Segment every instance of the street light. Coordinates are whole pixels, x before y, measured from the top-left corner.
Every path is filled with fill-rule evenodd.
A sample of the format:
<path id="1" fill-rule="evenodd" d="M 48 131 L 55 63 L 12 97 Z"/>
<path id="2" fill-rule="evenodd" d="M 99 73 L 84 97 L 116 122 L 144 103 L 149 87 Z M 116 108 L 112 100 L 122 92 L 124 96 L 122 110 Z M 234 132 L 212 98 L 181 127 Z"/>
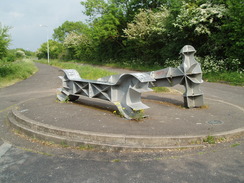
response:
<path id="1" fill-rule="evenodd" d="M 46 27 L 47 29 L 47 53 L 48 65 L 49 63 L 49 38 L 48 33 L 49 35 L 48 26 L 46 25 L 40 25 L 40 27 Z"/>

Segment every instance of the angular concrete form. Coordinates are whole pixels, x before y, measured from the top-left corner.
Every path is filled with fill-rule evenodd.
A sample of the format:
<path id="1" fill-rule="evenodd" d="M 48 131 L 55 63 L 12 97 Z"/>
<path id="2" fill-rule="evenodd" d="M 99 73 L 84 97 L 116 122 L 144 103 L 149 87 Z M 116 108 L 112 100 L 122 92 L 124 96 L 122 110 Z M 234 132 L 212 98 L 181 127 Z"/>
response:
<path id="1" fill-rule="evenodd" d="M 180 84 L 185 86 L 184 101 L 184 106 L 190 108 L 195 107 L 199 107 L 203 105 L 203 95 L 199 87 L 202 82 L 202 73 L 200 65 L 194 58 L 195 50 L 191 45 L 185 45 L 180 52 L 183 57 L 183 61 L 181 65 L 176 68 L 168 68 L 156 71 L 145 73 L 137 73 L 114 75 L 98 79 L 99 80 L 90 80 L 82 79 L 77 71 L 72 69 L 64 70 L 65 75 L 60 77 L 63 82 L 63 88 L 59 89 L 59 92 L 56 97 L 61 101 L 69 100 L 73 101 L 78 99 L 81 96 L 85 96 L 91 98 L 99 98 L 113 102 L 117 107 L 121 115 L 128 119 L 133 119 L 137 115 L 140 110 L 149 108 L 141 102 L 141 93 L 145 92 L 152 91 L 151 87 L 162 86 L 168 87 Z"/>

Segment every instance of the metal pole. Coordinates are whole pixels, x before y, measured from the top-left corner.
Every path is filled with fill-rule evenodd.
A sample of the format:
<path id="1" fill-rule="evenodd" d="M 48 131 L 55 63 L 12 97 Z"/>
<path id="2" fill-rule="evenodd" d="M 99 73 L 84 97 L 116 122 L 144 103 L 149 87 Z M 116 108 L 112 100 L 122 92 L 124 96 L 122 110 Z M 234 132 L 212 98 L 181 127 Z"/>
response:
<path id="1" fill-rule="evenodd" d="M 48 63 L 48 65 L 50 61 L 49 58 L 49 40 L 48 33 L 49 35 L 48 26 L 47 28 L 47 51 Z"/>
<path id="2" fill-rule="evenodd" d="M 48 37 L 49 33 L 48 26 L 46 25 L 39 25 L 42 27 L 46 27 L 47 29 L 47 55 L 48 65 L 50 63 L 50 59 L 49 48 L 49 35 Z"/>

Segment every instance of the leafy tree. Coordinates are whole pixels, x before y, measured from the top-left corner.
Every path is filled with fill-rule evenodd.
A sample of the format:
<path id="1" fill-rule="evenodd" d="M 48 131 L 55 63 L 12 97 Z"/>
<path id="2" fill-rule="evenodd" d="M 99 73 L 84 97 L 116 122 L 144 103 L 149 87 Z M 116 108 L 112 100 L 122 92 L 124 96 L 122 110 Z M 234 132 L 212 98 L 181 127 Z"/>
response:
<path id="1" fill-rule="evenodd" d="M 25 52 L 21 50 L 17 50 L 16 53 L 16 57 L 19 58 L 24 58 L 26 56 Z"/>
<path id="2" fill-rule="evenodd" d="M 185 32 L 188 31 L 194 32 L 194 34 L 199 35 L 203 34 L 210 35 L 211 35 L 212 31 L 213 31 L 220 28 L 219 22 L 223 17 L 226 10 L 226 8 L 222 5 L 213 5 L 209 3 L 206 3 L 199 6 L 195 4 L 184 3 L 181 9 L 179 14 L 176 19 L 176 21 L 174 24 L 175 27 L 177 27 Z"/>
<path id="3" fill-rule="evenodd" d="M 126 25 L 123 9 L 119 1 L 111 0 L 107 1 L 101 0 L 89 0 L 80 3 L 85 7 L 84 13 L 90 17 L 90 26 L 89 33 L 85 34 L 92 40 L 93 47 L 96 47 L 95 52 L 97 59 L 104 60 L 111 58 L 117 57 L 119 52 L 124 48 L 123 40 L 126 39 L 121 36 L 124 34 L 122 30 Z"/>
<path id="4" fill-rule="evenodd" d="M 226 57 L 230 57 L 240 59 L 241 63 L 242 61 L 242 65 L 244 68 L 244 51 L 243 53 L 244 45 L 244 10 L 244 4 L 243 0 L 227 0 L 227 9 L 228 7 L 227 15 L 226 19 L 224 21 L 224 25 L 222 26 L 222 30 L 221 35 L 218 35 L 218 42 L 224 47 L 225 55 Z"/>
<path id="5" fill-rule="evenodd" d="M 83 34 L 80 35 L 76 33 L 72 32 L 65 38 L 64 42 L 64 46 L 66 49 L 66 54 L 64 55 L 65 59 L 92 59 L 93 57 L 94 51 L 92 41 L 90 38 Z"/>
<path id="6" fill-rule="evenodd" d="M 190 44 L 195 46 L 198 50 L 198 55 L 204 56 L 208 54 L 215 55 L 220 46 L 216 43 L 215 36 L 220 31 L 223 24 L 223 19 L 225 16 L 227 9 L 223 4 L 212 4 L 207 2 L 202 4 L 192 3 L 183 3 L 179 13 L 176 18 L 175 22 L 173 24 L 175 28 L 176 33 L 176 38 L 179 43 Z"/>
<path id="7" fill-rule="evenodd" d="M 231 68 L 239 60 L 243 60 L 244 33 L 243 26 L 243 1 L 241 0 L 157 0 L 83 0 L 80 4 L 85 7 L 84 14 L 90 17 L 86 24 L 81 22 L 71 22 L 67 21 L 55 30 L 53 37 L 64 45 L 65 51 L 61 50 L 65 58 L 72 59 L 94 59 L 98 61 L 104 62 L 108 60 L 114 60 L 118 61 L 125 60 L 135 60 L 142 64 L 153 64 L 156 62 L 163 65 L 167 58 L 173 59 L 177 59 L 179 50 L 186 44 L 191 44 L 196 48 L 199 56 L 211 56 L 208 58 L 218 57 L 219 60 L 223 60 L 230 63 L 228 67 Z M 236 62 L 228 61 L 227 57 L 234 58 Z"/>
<path id="8" fill-rule="evenodd" d="M 53 36 L 54 40 L 61 42 L 63 42 L 64 41 L 66 36 L 72 32 L 79 34 L 85 33 L 88 29 L 88 26 L 82 22 L 75 22 L 65 21 L 62 25 L 55 29 L 54 28 L 54 32 Z"/>
<path id="9" fill-rule="evenodd" d="M 58 41 L 50 40 L 49 41 L 49 54 L 51 59 L 57 59 L 59 56 L 63 51 L 63 47 L 62 43 L 56 42 Z M 37 50 L 36 54 L 38 58 L 39 59 L 43 58 L 47 58 L 47 42 L 45 42 L 45 44 L 44 42 L 38 50 Z"/>
<path id="10" fill-rule="evenodd" d="M 81 3 L 85 8 L 84 14 L 90 17 L 90 21 L 94 20 L 96 18 L 101 15 L 105 14 L 106 10 L 108 6 L 108 4 L 104 1 L 106 0 L 89 0 L 85 1 L 82 1 Z"/>
<path id="11" fill-rule="evenodd" d="M 135 56 L 137 58 L 143 59 L 144 61 L 148 63 L 152 63 L 161 59 L 161 50 L 165 45 L 167 42 L 168 37 L 167 28 L 170 12 L 166 7 L 162 7 L 161 6 L 160 11 L 153 12 L 152 10 L 142 10 L 142 8 L 138 14 L 137 14 L 132 22 L 128 24 L 128 28 L 123 30 L 124 31 L 132 49 L 134 50 Z"/>
<path id="12" fill-rule="evenodd" d="M 10 28 L 11 27 L 6 26 L 2 26 L 1 22 L 0 24 L 0 59 L 1 59 L 7 55 L 8 46 L 9 46 L 11 40 L 10 39 L 10 34 L 9 36 L 8 32 Z"/>
<path id="13" fill-rule="evenodd" d="M 148 41 L 151 37 L 160 36 L 166 32 L 166 29 L 167 19 L 169 16 L 169 10 L 165 8 L 161 8 L 161 11 L 155 12 L 151 10 L 141 10 L 139 14 L 136 15 L 133 22 L 132 23 L 128 23 L 128 28 L 124 29 L 125 34 L 127 35 L 128 39 L 134 39 L 144 41 Z"/>

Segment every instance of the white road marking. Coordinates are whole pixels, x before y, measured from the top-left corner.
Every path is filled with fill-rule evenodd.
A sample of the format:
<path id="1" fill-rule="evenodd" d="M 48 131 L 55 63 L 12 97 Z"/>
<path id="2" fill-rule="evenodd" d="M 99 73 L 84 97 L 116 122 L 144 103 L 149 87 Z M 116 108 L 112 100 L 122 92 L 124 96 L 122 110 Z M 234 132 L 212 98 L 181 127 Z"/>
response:
<path id="1" fill-rule="evenodd" d="M 0 159 L 12 146 L 12 145 L 8 143 L 4 142 L 0 147 Z"/>

